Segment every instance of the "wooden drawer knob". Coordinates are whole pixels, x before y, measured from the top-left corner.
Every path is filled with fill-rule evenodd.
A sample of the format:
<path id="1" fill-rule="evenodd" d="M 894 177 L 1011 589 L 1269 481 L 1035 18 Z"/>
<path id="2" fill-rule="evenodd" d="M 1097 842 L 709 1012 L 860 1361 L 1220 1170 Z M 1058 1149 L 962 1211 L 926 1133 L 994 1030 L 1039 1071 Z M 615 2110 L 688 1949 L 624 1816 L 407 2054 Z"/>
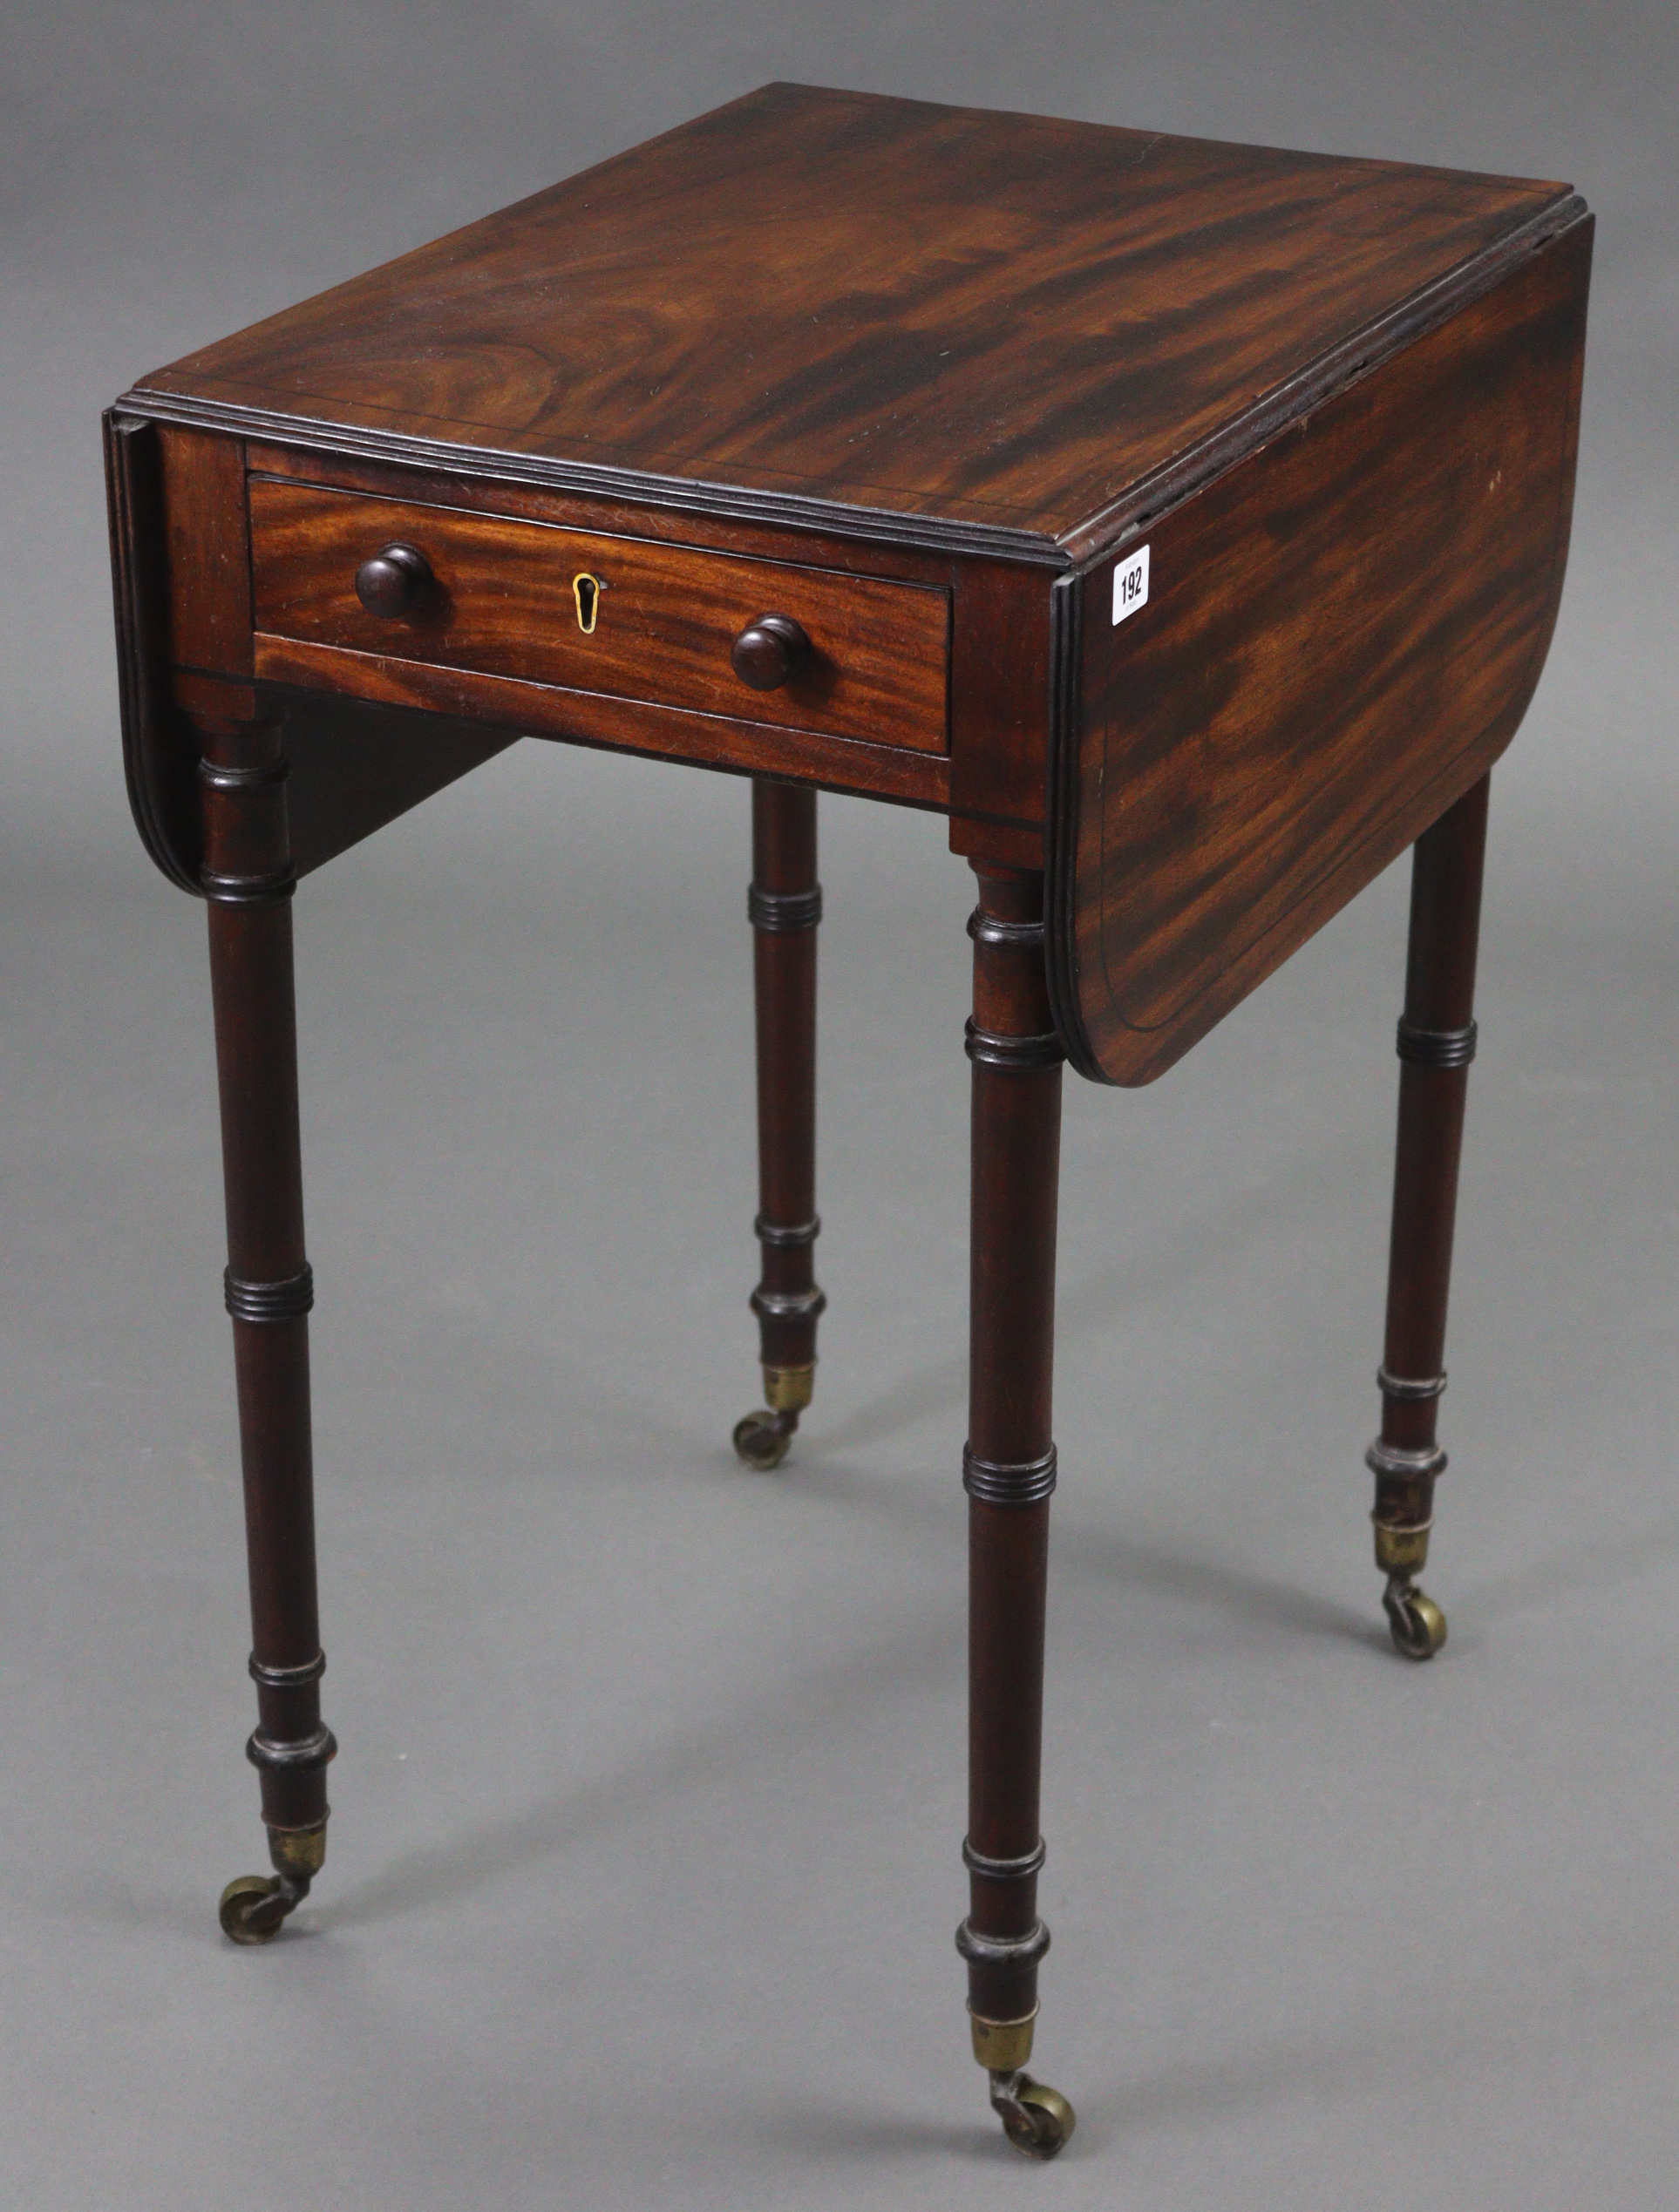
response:
<path id="1" fill-rule="evenodd" d="M 362 563 L 356 574 L 356 590 L 362 605 L 370 614 L 393 620 L 409 612 L 434 581 L 425 558 L 411 546 L 393 542 Z"/>
<path id="2" fill-rule="evenodd" d="M 772 613 L 762 615 L 739 634 L 732 648 L 731 661 L 735 672 L 744 682 L 758 690 L 768 691 L 781 686 L 799 672 L 810 657 L 810 639 L 797 621 L 782 614 Z"/>

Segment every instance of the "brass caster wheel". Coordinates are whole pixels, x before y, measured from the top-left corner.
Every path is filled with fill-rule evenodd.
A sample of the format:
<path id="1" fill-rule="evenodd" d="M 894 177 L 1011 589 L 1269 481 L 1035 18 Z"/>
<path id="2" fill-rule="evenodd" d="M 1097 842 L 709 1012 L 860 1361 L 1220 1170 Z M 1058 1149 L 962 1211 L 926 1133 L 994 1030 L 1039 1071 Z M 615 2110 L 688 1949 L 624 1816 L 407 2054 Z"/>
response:
<path id="1" fill-rule="evenodd" d="M 1024 2154 L 1043 2161 L 1055 2157 L 1071 2137 L 1077 2120 L 1071 2103 L 1054 2087 L 1037 2082 L 1023 2072 L 991 2074 L 991 2103 L 1001 2119 L 1009 2141 Z"/>
<path id="2" fill-rule="evenodd" d="M 1390 1578 L 1383 1599 L 1396 1649 L 1403 1655 L 1417 1662 L 1431 1659 L 1441 1649 L 1447 1639 L 1447 1623 L 1440 1608 L 1416 1584 L 1397 1576 Z"/>
<path id="3" fill-rule="evenodd" d="M 242 1945 L 258 1945 L 272 1940 L 302 1896 L 305 1889 L 278 1876 L 247 1876 L 235 1878 L 227 1885 L 219 1901 L 218 1914 L 221 1930 L 229 1939 Z"/>
<path id="4" fill-rule="evenodd" d="M 734 1448 L 741 1461 L 757 1471 L 771 1471 L 782 1463 L 791 1449 L 795 1418 L 759 1408 L 742 1418 L 732 1432 Z"/>

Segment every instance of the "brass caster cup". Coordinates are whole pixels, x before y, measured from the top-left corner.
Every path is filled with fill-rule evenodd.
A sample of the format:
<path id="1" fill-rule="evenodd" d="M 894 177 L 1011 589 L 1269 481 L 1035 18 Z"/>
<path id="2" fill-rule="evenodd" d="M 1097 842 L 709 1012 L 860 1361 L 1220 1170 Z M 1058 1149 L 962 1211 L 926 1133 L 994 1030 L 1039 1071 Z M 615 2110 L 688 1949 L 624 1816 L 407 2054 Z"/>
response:
<path id="1" fill-rule="evenodd" d="M 1433 1658 L 1447 1639 L 1447 1623 L 1442 1611 L 1418 1586 L 1398 1575 L 1390 1576 L 1382 1598 L 1395 1646 L 1400 1654 L 1418 1662 Z"/>
<path id="2" fill-rule="evenodd" d="M 279 1876 L 302 1884 L 304 1890 L 324 1866 L 326 1829 L 324 1821 L 314 1826 L 302 1829 L 269 1828 L 268 1832 L 271 1861 Z"/>
<path id="3" fill-rule="evenodd" d="M 812 1401 L 814 1360 L 805 1365 L 788 1367 L 765 1366 L 762 1369 L 768 1406 L 777 1414 L 796 1414 L 807 1408 Z"/>
<path id="4" fill-rule="evenodd" d="M 278 1934 L 285 1920 L 307 1892 L 307 1881 L 300 1884 L 283 1876 L 250 1875 L 235 1878 L 227 1885 L 219 1900 L 218 1917 L 222 1931 L 232 1942 L 250 1947 L 269 1942 Z"/>
<path id="5" fill-rule="evenodd" d="M 978 2064 L 992 2074 L 1018 2073 L 1030 2059 L 1038 2008 L 1035 2006 L 1031 2013 L 1014 2020 L 995 2021 L 973 2012 L 970 2005 L 969 2012 L 974 2057 Z"/>
<path id="6" fill-rule="evenodd" d="M 791 1448 L 796 1415 L 773 1413 L 764 1408 L 748 1414 L 736 1426 L 732 1433 L 733 1447 L 742 1462 L 757 1471 L 768 1472 L 779 1466 L 786 1457 Z"/>
<path id="7" fill-rule="evenodd" d="M 1416 1524 L 1397 1525 L 1383 1521 L 1372 1512 L 1375 1557 L 1377 1571 L 1395 1579 L 1412 1581 L 1427 1564 L 1432 1518 Z"/>
<path id="8" fill-rule="evenodd" d="M 1071 2139 L 1076 2125 L 1076 2114 L 1069 2100 L 1052 2086 L 1037 2082 L 1022 2072 L 1003 2072 L 990 2075 L 990 2100 L 1003 2123 L 1007 2140 L 1022 2154 L 1044 2161 L 1056 2156 Z"/>

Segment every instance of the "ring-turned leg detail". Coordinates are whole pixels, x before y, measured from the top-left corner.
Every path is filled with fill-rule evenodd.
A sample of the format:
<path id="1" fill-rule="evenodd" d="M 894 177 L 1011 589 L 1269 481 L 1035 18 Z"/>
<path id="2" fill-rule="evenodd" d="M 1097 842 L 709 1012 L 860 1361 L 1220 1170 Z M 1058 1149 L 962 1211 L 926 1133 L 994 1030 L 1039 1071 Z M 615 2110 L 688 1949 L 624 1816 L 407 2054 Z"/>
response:
<path id="1" fill-rule="evenodd" d="M 1445 1617 L 1417 1580 L 1427 1562 L 1435 1484 L 1448 1462 L 1437 1440 L 1438 1402 L 1446 1385 L 1444 1351 L 1467 1075 L 1478 1038 L 1472 1011 L 1489 785 L 1485 777 L 1418 840 L 1414 852 L 1405 1003 L 1397 1037 L 1401 1077 L 1384 1354 L 1377 1379 L 1383 1399 L 1382 1431 L 1365 1456 L 1377 1482 L 1373 1518 L 1376 1565 L 1386 1578 L 1383 1601 L 1397 1651 L 1415 1661 L 1434 1657 L 1447 1639 Z"/>
<path id="2" fill-rule="evenodd" d="M 820 1226 L 814 1207 L 816 937 L 822 898 L 816 873 L 816 792 L 807 788 L 757 779 L 752 785 L 753 872 L 747 907 L 754 932 L 759 1199 L 755 1231 L 761 1247 L 761 1279 L 750 1300 L 758 1321 L 766 1405 L 745 1415 L 733 1429 L 734 1449 L 746 1464 L 762 1471 L 772 1469 L 786 1457 L 800 1415 L 812 1402 L 817 1320 L 826 1301 L 813 1279 L 813 1245 Z"/>
<path id="3" fill-rule="evenodd" d="M 264 1665 L 253 1655 L 249 1669 L 257 1685 L 262 1723 L 248 1741 L 247 1755 L 262 1777 L 262 1806 L 274 1875 L 237 1876 L 222 1892 L 218 1913 L 223 1930 L 235 1942 L 251 1945 L 270 1940 L 308 1891 L 324 1863 L 327 1813 L 323 1770 L 336 1753 L 336 1739 L 319 1720 L 318 1683 L 326 1666 L 323 1653 L 317 1652 L 314 1661 L 291 1667 Z M 311 1812 L 318 1801 L 320 1817 L 299 1822 L 290 1816 Z"/>
<path id="4" fill-rule="evenodd" d="M 1026 2073 L 1038 2010 L 1037 1971 L 1050 1938 L 1037 1910 L 1037 1878 L 1044 1857 L 1038 1822 L 1049 1500 L 1057 1475 L 1050 1419 L 1062 1055 L 1050 1013 L 1043 970 L 1042 875 L 980 876 L 980 905 L 969 926 L 975 941 L 975 998 L 966 1049 L 973 1064 L 969 1424 L 962 1474 L 969 1502 L 969 1825 L 962 1852 L 970 1883 L 970 1910 L 955 1938 L 967 1970 L 974 2055 L 989 2076 L 992 2105 L 1014 2147 L 1041 2159 L 1055 2155 L 1072 2134 L 1075 2115 L 1065 2098 Z"/>
<path id="5" fill-rule="evenodd" d="M 250 1671 L 257 1685 L 258 1725 L 246 1748 L 258 1773 L 273 1875 L 239 1876 L 222 1892 L 218 1913 L 224 1933 L 243 1945 L 271 1940 L 323 1865 L 328 1812 L 325 1771 L 336 1747 L 321 1716 L 319 1683 L 326 1664 L 320 1646 L 315 1558 L 307 1317 L 313 1303 L 313 1278 L 304 1254 L 284 759 L 277 722 L 201 720 L 207 892 L 230 1260 L 223 1285 L 234 1335 L 253 1627 Z"/>

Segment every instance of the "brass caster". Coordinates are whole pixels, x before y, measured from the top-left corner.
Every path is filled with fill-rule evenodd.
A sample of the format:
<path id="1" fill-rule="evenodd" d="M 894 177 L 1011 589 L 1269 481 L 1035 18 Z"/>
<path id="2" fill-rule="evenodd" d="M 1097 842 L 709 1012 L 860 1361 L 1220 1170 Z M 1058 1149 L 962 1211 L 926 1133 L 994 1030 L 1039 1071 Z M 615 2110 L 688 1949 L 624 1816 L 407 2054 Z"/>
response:
<path id="1" fill-rule="evenodd" d="M 1044 2161 L 1056 2156 L 1073 2134 L 1077 2118 L 1070 2101 L 1053 2087 L 1037 2082 L 1022 2071 L 990 2073 L 990 2101 L 1002 2120 L 1009 2141 L 1024 2154 Z"/>
<path id="2" fill-rule="evenodd" d="M 1382 1598 L 1396 1649 L 1404 1656 L 1418 1662 L 1432 1658 L 1447 1640 L 1447 1624 L 1442 1611 L 1417 1585 L 1399 1575 L 1390 1576 Z"/>
<path id="3" fill-rule="evenodd" d="M 222 1932 L 237 1944 L 255 1945 L 269 1942 L 277 1935 L 287 1917 L 307 1893 L 308 1884 L 277 1876 L 248 1876 L 235 1878 L 227 1885 L 219 1900 L 218 1915 Z"/>
<path id="4" fill-rule="evenodd" d="M 773 1412 L 761 1408 L 742 1418 L 732 1432 L 734 1448 L 741 1461 L 757 1471 L 771 1471 L 782 1463 L 790 1449 L 798 1415 Z"/>

